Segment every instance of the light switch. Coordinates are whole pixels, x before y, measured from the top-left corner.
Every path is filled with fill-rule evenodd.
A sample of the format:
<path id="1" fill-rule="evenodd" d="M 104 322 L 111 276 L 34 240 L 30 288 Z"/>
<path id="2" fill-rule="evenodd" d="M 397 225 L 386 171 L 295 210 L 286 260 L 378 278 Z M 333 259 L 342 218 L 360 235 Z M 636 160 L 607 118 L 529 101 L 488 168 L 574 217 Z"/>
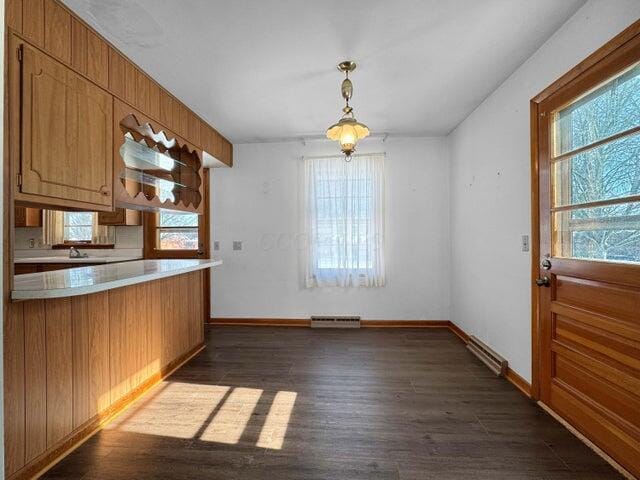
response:
<path id="1" fill-rule="evenodd" d="M 529 252 L 530 248 L 529 240 L 529 236 L 527 235 L 522 235 L 521 238 L 521 248 L 522 252 Z"/>
<path id="2" fill-rule="evenodd" d="M 213 250 L 215 251 L 219 251 L 220 249 L 220 242 L 218 241 L 214 241 L 213 244 Z"/>
<path id="3" fill-rule="evenodd" d="M 233 241 L 233 250 L 236 251 L 241 251 L 242 249 L 242 241 Z"/>

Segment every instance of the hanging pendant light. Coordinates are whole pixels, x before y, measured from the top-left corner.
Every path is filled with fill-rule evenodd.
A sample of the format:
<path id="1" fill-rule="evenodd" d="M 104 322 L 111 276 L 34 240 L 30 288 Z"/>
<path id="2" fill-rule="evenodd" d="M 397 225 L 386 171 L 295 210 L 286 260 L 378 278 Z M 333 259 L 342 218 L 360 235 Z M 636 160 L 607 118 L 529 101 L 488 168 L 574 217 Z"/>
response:
<path id="1" fill-rule="evenodd" d="M 343 115 L 339 122 L 329 127 L 326 133 L 327 138 L 340 143 L 341 150 L 345 155 L 345 160 L 350 161 L 351 155 L 355 152 L 358 141 L 368 136 L 370 132 L 367 126 L 357 121 L 354 116 L 353 109 L 349 104 L 353 94 L 353 85 L 349 77 L 349 73 L 356 69 L 356 63 L 348 60 L 337 65 L 339 70 L 345 73 L 345 78 L 342 83 L 341 88 L 342 97 L 346 100 L 346 106 L 342 109 Z"/>

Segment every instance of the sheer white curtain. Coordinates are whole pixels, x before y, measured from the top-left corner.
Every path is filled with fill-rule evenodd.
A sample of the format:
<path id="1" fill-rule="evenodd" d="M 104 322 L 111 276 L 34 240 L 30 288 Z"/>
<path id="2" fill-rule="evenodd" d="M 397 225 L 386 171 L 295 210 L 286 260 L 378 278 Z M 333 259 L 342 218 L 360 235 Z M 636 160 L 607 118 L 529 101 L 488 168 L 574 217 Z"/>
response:
<path id="1" fill-rule="evenodd" d="M 307 242 L 307 256 L 306 287 L 322 286 L 361 286 L 376 287 L 385 285 L 384 243 L 385 237 L 385 201 L 384 154 L 353 156 L 351 162 L 346 162 L 343 156 L 316 158 L 305 158 L 305 211 Z"/>

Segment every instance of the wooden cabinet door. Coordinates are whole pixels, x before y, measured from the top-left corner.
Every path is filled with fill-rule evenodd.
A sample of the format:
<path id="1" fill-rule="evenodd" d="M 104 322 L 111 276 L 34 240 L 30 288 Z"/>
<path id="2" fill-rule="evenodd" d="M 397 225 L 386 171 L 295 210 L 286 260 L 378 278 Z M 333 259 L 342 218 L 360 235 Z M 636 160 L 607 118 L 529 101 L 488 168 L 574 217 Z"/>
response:
<path id="1" fill-rule="evenodd" d="M 14 218 L 14 227 L 42 227 L 42 210 L 37 208 L 32 208 L 16 206 L 14 210 L 15 211 Z"/>
<path id="2" fill-rule="evenodd" d="M 68 68 L 24 43 L 22 49 L 22 146 L 21 172 L 22 176 L 21 193 L 56 199 L 63 201 L 41 199 L 41 203 L 85 206 L 89 204 L 105 206 L 112 205 L 112 96 L 81 77 Z"/>

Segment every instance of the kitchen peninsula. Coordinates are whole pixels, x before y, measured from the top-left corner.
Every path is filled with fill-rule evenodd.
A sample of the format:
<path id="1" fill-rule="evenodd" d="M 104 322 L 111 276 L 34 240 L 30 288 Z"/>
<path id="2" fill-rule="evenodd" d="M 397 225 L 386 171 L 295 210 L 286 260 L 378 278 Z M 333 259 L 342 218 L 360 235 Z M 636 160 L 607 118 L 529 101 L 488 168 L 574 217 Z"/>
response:
<path id="1" fill-rule="evenodd" d="M 10 416 L 5 417 L 5 426 L 12 435 L 8 454 L 31 459 L 27 469 L 21 472 L 26 478 L 36 474 L 58 455 L 58 450 L 85 437 L 151 387 L 202 349 L 204 323 L 207 313 L 202 293 L 208 269 L 221 264 L 219 260 L 164 259 L 135 261 L 20 275 L 15 276 L 5 327 L 5 403 Z"/>

